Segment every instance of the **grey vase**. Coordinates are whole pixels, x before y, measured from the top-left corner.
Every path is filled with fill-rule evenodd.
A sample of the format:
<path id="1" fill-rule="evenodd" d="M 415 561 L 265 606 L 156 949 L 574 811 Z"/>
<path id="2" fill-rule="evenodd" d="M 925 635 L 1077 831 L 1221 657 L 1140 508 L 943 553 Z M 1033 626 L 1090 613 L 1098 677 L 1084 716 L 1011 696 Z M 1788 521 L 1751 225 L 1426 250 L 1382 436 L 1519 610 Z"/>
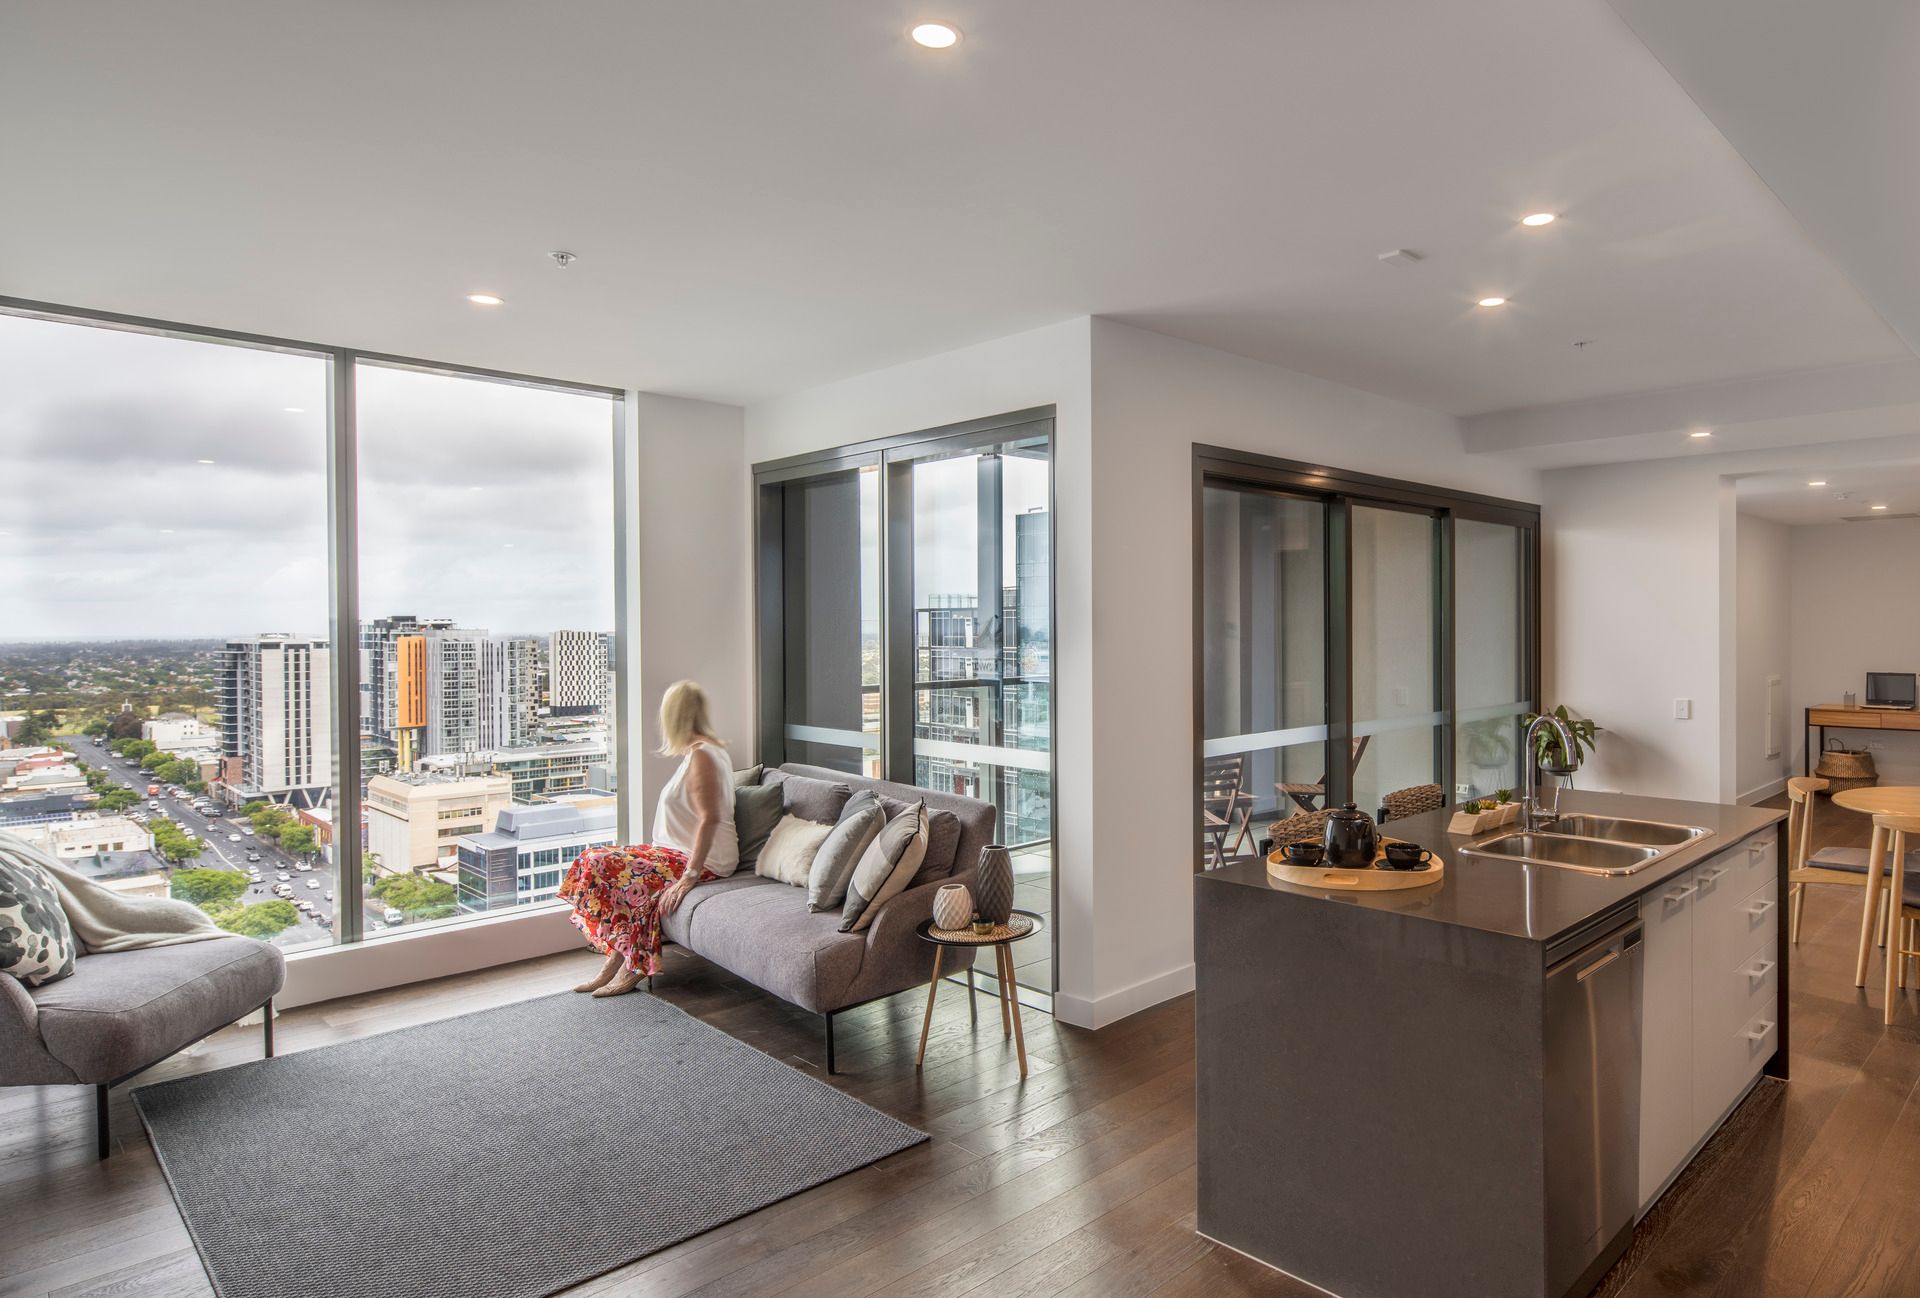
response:
<path id="1" fill-rule="evenodd" d="M 990 844 L 981 850 L 977 882 L 973 891 L 976 910 L 982 919 L 995 924 L 1006 924 L 1012 912 L 1014 896 L 1014 882 L 1009 851 L 1004 845 Z"/>

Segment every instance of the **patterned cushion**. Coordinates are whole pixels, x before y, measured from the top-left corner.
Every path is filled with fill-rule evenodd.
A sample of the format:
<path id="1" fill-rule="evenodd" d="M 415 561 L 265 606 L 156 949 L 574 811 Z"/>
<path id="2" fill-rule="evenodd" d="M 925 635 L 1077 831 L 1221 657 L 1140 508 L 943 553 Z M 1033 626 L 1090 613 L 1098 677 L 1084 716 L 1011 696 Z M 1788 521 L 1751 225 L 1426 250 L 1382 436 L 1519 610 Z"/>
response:
<path id="1" fill-rule="evenodd" d="M 873 839 L 862 856 L 850 882 L 845 902 L 841 932 L 857 932 L 866 929 L 884 903 L 905 890 L 925 855 L 929 830 L 925 803 L 920 803 L 912 813 L 895 817 Z"/>
<path id="2" fill-rule="evenodd" d="M 886 820 L 875 793 L 863 789 L 850 798 L 839 820 L 815 856 L 808 879 L 808 909 L 817 912 L 839 908 L 844 902 L 852 875 L 872 840 L 884 827 Z"/>
<path id="3" fill-rule="evenodd" d="M 77 949 L 73 931 L 59 903 L 50 875 L 29 862 L 0 857 L 0 971 L 16 977 L 31 988 L 61 979 L 73 974 Z"/>
<path id="4" fill-rule="evenodd" d="M 816 855 L 832 830 L 832 825 L 815 822 L 793 814 L 782 816 L 759 855 L 754 868 L 758 876 L 801 887 L 807 886 L 812 865 Z"/>

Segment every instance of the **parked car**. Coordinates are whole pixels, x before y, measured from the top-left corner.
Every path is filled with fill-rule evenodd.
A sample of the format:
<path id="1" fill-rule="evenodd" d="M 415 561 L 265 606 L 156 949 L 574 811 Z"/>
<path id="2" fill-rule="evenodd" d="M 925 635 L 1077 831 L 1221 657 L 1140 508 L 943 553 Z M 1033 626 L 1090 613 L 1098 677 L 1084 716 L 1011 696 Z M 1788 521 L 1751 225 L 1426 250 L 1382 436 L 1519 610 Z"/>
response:
<path id="1" fill-rule="evenodd" d="M 227 837 L 228 841 L 232 843 L 238 843 L 242 841 L 241 835 L 234 833 L 229 833 Z"/>
<path id="2" fill-rule="evenodd" d="M 320 888 L 320 881 L 316 879 L 309 879 L 305 881 L 307 889 L 316 890 Z"/>
<path id="3" fill-rule="evenodd" d="M 251 837 L 255 836 L 255 830 L 249 825 L 241 827 L 241 833 L 247 837 Z"/>
<path id="4" fill-rule="evenodd" d="M 389 907 L 384 912 L 384 918 L 386 925 L 397 926 L 402 924 L 405 918 L 404 913 L 395 908 Z"/>
<path id="5" fill-rule="evenodd" d="M 276 874 L 277 881 L 287 883 L 291 881 L 291 875 L 285 871 L 281 871 Z"/>
<path id="6" fill-rule="evenodd" d="M 261 855 L 258 851 L 249 850 L 246 854 L 246 860 L 250 863 L 260 862 L 262 859 Z"/>

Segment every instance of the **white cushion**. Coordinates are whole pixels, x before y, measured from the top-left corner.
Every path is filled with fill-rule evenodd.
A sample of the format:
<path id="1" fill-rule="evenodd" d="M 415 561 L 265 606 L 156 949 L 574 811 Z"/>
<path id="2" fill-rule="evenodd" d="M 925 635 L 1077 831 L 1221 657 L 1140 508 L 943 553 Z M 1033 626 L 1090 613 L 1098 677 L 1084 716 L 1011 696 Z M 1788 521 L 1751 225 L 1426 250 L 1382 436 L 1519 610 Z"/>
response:
<path id="1" fill-rule="evenodd" d="M 755 863 L 755 874 L 789 884 L 805 887 L 815 856 L 833 828 L 830 824 L 817 823 L 789 813 L 783 816 L 770 834 Z"/>

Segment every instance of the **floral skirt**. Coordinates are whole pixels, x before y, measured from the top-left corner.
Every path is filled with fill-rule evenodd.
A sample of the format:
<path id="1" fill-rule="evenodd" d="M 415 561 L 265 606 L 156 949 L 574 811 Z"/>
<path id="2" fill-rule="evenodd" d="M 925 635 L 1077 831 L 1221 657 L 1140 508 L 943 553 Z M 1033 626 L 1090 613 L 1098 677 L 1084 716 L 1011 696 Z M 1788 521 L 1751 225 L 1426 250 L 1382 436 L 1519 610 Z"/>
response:
<path id="1" fill-rule="evenodd" d="M 659 972 L 662 940 L 659 909 L 660 895 L 683 876 L 690 862 L 684 853 L 668 847 L 641 846 L 588 849 L 571 865 L 556 895 L 572 903 L 571 920 L 599 953 L 621 956 L 625 971 L 652 975 Z M 716 877 L 703 870 L 702 881 Z"/>

